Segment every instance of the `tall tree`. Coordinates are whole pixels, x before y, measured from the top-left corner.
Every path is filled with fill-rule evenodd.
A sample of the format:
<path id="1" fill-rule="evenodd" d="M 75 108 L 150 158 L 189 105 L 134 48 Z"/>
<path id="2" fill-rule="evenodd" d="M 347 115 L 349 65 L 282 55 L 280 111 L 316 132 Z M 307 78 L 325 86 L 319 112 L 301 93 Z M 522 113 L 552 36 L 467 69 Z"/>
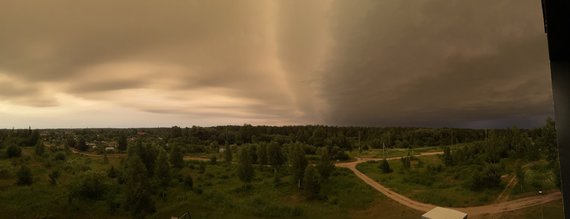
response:
<path id="1" fill-rule="evenodd" d="M 151 188 L 150 184 L 148 180 L 148 175 L 145 166 L 140 158 L 136 153 L 128 158 L 125 172 L 126 174 L 126 187 L 125 185 L 126 193 L 125 206 L 130 209 L 133 217 L 137 218 L 141 218 L 148 214 L 152 214 L 155 210 L 154 204 L 152 198 Z"/>
<path id="2" fill-rule="evenodd" d="M 174 168 L 182 168 L 184 165 L 183 154 L 180 148 L 177 144 L 174 144 L 171 150 L 170 157 L 170 162 Z"/>
<path id="3" fill-rule="evenodd" d="M 330 157 L 328 149 L 325 147 L 320 150 L 320 158 L 316 166 L 317 169 L 322 180 L 326 181 L 334 170 L 334 165 Z"/>
<path id="4" fill-rule="evenodd" d="M 292 179 L 297 185 L 299 189 L 301 188 L 305 169 L 308 164 L 308 162 L 305 156 L 305 153 L 301 145 L 296 143 L 291 145 L 290 146 L 288 154 L 290 169 L 291 172 L 293 176 Z"/>
<path id="5" fill-rule="evenodd" d="M 156 165 L 155 176 L 161 186 L 164 188 L 168 187 L 171 178 L 170 177 L 170 168 L 168 162 L 167 154 L 165 150 L 161 148 L 160 148 L 156 163 Z"/>
<path id="6" fill-rule="evenodd" d="M 447 166 L 452 166 L 453 164 L 453 159 L 449 145 L 444 147 L 444 152 L 442 156 L 444 163 Z"/>
<path id="7" fill-rule="evenodd" d="M 119 151 L 125 151 L 127 148 L 128 143 L 126 134 L 122 133 L 118 136 L 117 143 L 117 147 Z"/>
<path id="8" fill-rule="evenodd" d="M 273 142 L 268 145 L 267 152 L 268 164 L 272 166 L 274 170 L 274 173 L 278 173 L 277 172 L 283 164 L 285 162 L 285 158 L 282 151 L 281 147 L 277 144 Z"/>
<path id="9" fill-rule="evenodd" d="M 238 154 L 239 160 L 239 165 L 237 170 L 237 174 L 241 181 L 245 183 L 245 184 L 249 184 L 253 178 L 254 176 L 254 169 L 253 169 L 251 156 L 248 148 L 246 147 L 241 147 Z"/>
<path id="10" fill-rule="evenodd" d="M 320 181 L 317 172 L 314 167 L 310 165 L 305 168 L 303 178 L 303 193 L 305 197 L 311 200 L 312 199 L 318 198 L 320 191 Z"/>

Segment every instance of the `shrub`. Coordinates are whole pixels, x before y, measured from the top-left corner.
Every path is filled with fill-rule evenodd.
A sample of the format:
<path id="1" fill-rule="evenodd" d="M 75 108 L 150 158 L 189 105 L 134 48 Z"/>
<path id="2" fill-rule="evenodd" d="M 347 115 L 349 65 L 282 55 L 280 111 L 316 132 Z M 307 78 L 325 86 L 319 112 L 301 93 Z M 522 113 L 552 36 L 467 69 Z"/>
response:
<path id="1" fill-rule="evenodd" d="M 6 156 L 9 158 L 16 157 L 20 157 L 21 155 L 21 148 L 19 146 L 15 145 L 11 144 L 13 145 L 8 146 L 8 148 L 6 150 Z"/>
<path id="2" fill-rule="evenodd" d="M 184 179 L 184 185 L 190 189 L 194 188 L 193 187 L 193 179 L 191 175 L 186 175 Z"/>
<path id="3" fill-rule="evenodd" d="M 53 159 L 57 161 L 64 161 L 66 160 L 66 156 L 65 153 L 60 151 L 61 152 L 58 152 L 55 154 Z"/>
<path id="4" fill-rule="evenodd" d="M 107 186 L 104 182 L 104 174 L 100 172 L 92 171 L 87 171 L 81 175 L 79 181 L 75 183 L 71 186 L 70 196 L 73 198 L 77 197 L 78 198 L 96 200 L 100 198 L 104 195 L 107 190 Z"/>
<path id="5" fill-rule="evenodd" d="M 383 159 L 380 163 L 379 167 L 383 173 L 389 173 L 393 172 L 393 171 L 389 165 L 389 164 L 386 159 Z"/>
<path id="6" fill-rule="evenodd" d="M 60 172 L 57 170 L 52 171 L 49 175 L 48 174 L 50 184 L 55 185 L 57 184 L 57 180 L 60 175 Z"/>
<path id="7" fill-rule="evenodd" d="M 16 184 L 21 186 L 24 185 L 31 185 L 33 181 L 33 177 L 30 169 L 26 166 L 21 166 L 21 167 L 17 173 L 17 182 Z"/>

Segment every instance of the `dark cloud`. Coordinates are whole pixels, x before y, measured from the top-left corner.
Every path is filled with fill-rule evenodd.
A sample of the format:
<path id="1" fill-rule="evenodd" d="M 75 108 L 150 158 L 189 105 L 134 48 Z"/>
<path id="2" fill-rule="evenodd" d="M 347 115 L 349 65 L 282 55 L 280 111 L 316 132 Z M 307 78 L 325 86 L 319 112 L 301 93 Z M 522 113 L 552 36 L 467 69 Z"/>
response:
<path id="1" fill-rule="evenodd" d="M 336 21 L 332 28 L 335 41 L 334 57 L 329 60 L 325 82 L 325 97 L 331 106 L 328 119 L 333 123 L 348 124 L 379 125 L 469 126 L 473 121 L 488 120 L 499 120 L 512 117 L 519 118 L 508 120 L 515 124 L 528 126 L 531 120 L 536 122 L 535 115 L 553 115 L 545 34 L 544 36 L 539 3 L 531 1 L 471 1 L 467 2 L 431 1 L 414 2 L 398 1 L 360 1 L 356 4 L 337 1 Z"/>
<path id="2" fill-rule="evenodd" d="M 30 106 L 57 106 L 64 112 L 96 104 L 107 107 L 107 111 L 120 107 L 165 116 L 165 122 L 173 121 L 167 115 L 183 115 L 193 121 L 253 121 L 270 124 L 307 123 L 323 123 L 337 125 L 404 125 L 473 127 L 511 125 L 534 126 L 553 113 L 546 45 L 539 2 L 529 0 L 461 1 L 428 0 L 411 2 L 394 0 L 250 1 L 211 0 L 207 1 L 117 1 L 107 0 L 84 2 L 65 0 L 41 1 L 0 1 L 0 96 L 3 103 Z M 42 122 L 52 118 L 37 111 Z M 119 112 L 106 119 L 113 120 Z"/>

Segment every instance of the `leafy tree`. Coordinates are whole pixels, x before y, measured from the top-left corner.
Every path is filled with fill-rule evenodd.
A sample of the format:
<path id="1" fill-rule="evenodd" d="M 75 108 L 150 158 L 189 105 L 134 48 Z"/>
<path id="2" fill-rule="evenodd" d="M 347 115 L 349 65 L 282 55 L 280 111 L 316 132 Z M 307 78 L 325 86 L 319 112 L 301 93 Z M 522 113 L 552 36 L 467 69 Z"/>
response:
<path id="1" fill-rule="evenodd" d="M 519 185 L 520 190 L 523 191 L 525 183 L 525 173 L 523 169 L 521 164 L 519 163 L 518 162 L 515 166 L 515 176 Z"/>
<path id="2" fill-rule="evenodd" d="M 331 159 L 327 148 L 323 148 L 321 151 L 319 160 L 316 167 L 322 180 L 326 181 L 334 170 L 334 165 Z"/>
<path id="3" fill-rule="evenodd" d="M 184 156 L 179 146 L 175 144 L 171 150 L 170 157 L 170 162 L 174 168 L 180 168 L 184 167 L 184 163 L 183 156 Z"/>
<path id="4" fill-rule="evenodd" d="M 263 143 L 257 145 L 256 150 L 257 154 L 258 162 L 260 165 L 267 165 L 268 163 L 267 148 L 267 144 Z"/>
<path id="5" fill-rule="evenodd" d="M 538 143 L 542 145 L 546 152 L 547 158 L 548 160 L 553 161 L 558 160 L 559 155 L 558 154 L 558 147 L 557 143 L 556 134 L 555 124 L 553 119 L 549 117 L 546 121 L 546 126 L 542 127 L 539 139 L 538 138 Z"/>
<path id="6" fill-rule="evenodd" d="M 21 156 L 21 148 L 18 146 L 14 144 L 11 144 L 6 150 L 6 155 L 8 158 L 19 157 Z"/>
<path id="7" fill-rule="evenodd" d="M 182 130 L 181 128 L 177 126 L 173 126 L 171 129 L 171 137 L 173 138 L 177 138 L 182 136 Z"/>
<path id="8" fill-rule="evenodd" d="M 444 152 L 442 157 L 445 165 L 448 166 L 452 166 L 454 164 L 453 159 L 450 148 L 451 147 L 447 146 L 445 147 L 444 148 Z"/>
<path id="9" fill-rule="evenodd" d="M 126 134 L 122 133 L 118 136 L 117 143 L 117 149 L 120 151 L 125 151 L 127 149 L 128 143 Z"/>
<path id="10" fill-rule="evenodd" d="M 40 138 L 39 130 L 35 129 L 37 130 L 33 130 L 30 135 L 27 143 L 27 146 L 34 146 L 39 142 Z"/>
<path id="11" fill-rule="evenodd" d="M 27 185 L 31 185 L 33 182 L 33 178 L 31 170 L 27 166 L 23 165 L 24 166 L 21 166 L 17 173 L 17 180 L 16 184 L 20 186 Z"/>
<path id="12" fill-rule="evenodd" d="M 388 161 L 385 159 L 383 159 L 380 163 L 379 167 L 383 173 L 389 173 L 393 172 L 393 171 L 389 165 Z"/>
<path id="13" fill-rule="evenodd" d="M 284 164 L 285 160 L 285 158 L 282 151 L 280 146 L 275 143 L 271 143 L 268 145 L 267 152 L 268 164 L 272 166 L 274 169 L 274 173 L 276 174 L 280 167 Z"/>
<path id="14" fill-rule="evenodd" d="M 290 146 L 288 156 L 289 160 L 290 170 L 293 176 L 292 175 L 292 180 L 296 183 L 299 189 L 301 188 L 302 184 L 303 177 L 305 169 L 308 164 L 308 162 L 305 156 L 305 152 L 300 144 L 293 144 L 291 145 Z"/>
<path id="15" fill-rule="evenodd" d="M 216 155 L 212 155 L 211 157 L 210 155 L 210 164 L 215 165 L 217 164 L 217 156 Z"/>
<path id="16" fill-rule="evenodd" d="M 78 142 L 76 146 L 77 149 L 81 151 L 87 151 L 89 149 L 87 143 L 86 145 L 86 140 L 82 137 L 80 137 Z"/>
<path id="17" fill-rule="evenodd" d="M 155 176 L 159 183 L 163 188 L 166 188 L 169 184 L 171 179 L 170 176 L 170 168 L 168 162 L 167 154 L 165 150 L 161 148 L 159 152 L 156 164 Z"/>
<path id="18" fill-rule="evenodd" d="M 303 193 L 307 199 L 313 199 L 318 198 L 320 191 L 320 183 L 319 176 L 317 172 L 313 166 L 310 165 L 305 168 L 303 178 Z"/>
<path id="19" fill-rule="evenodd" d="M 66 140 L 65 147 L 66 149 L 75 148 L 77 144 L 76 140 L 72 137 L 68 137 Z"/>
<path id="20" fill-rule="evenodd" d="M 126 187 L 125 185 L 126 193 L 125 206 L 131 210 L 132 217 L 141 218 L 145 216 L 145 215 L 152 214 L 155 210 L 154 204 L 151 195 L 151 188 L 150 184 L 148 180 L 148 173 L 142 161 L 138 155 L 134 154 L 128 158 L 125 172 L 126 176 Z"/>
<path id="21" fill-rule="evenodd" d="M 499 169 L 496 164 L 487 164 L 481 169 L 479 169 L 474 172 L 469 182 L 468 180 L 470 189 L 476 191 L 484 189 L 495 188 L 499 187 L 501 182 Z"/>
<path id="22" fill-rule="evenodd" d="M 239 165 L 237 170 L 237 174 L 241 181 L 247 184 L 249 184 L 253 178 L 254 174 L 254 171 L 251 160 L 252 160 L 249 151 L 250 150 L 246 147 L 242 147 L 239 151 L 238 155 L 239 157 Z"/>

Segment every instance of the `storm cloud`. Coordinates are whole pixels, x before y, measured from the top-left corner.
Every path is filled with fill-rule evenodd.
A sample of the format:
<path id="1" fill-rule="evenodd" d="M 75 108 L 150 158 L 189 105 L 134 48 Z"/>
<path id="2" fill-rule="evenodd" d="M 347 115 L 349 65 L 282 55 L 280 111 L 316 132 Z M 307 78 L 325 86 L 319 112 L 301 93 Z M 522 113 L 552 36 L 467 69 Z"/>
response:
<path id="1" fill-rule="evenodd" d="M 275 125 L 320 123 L 329 125 L 499 127 L 515 125 L 526 127 L 539 126 L 553 111 L 547 48 L 539 2 L 527 0 L 471 1 L 421 0 L 412 2 L 392 0 L 250 1 L 112 1 L 108 0 L 84 2 L 66 0 L 32 1 L 1 1 L 0 9 L 0 117 L 3 127 L 21 126 L 54 127 L 115 127 L 236 124 L 246 123 Z"/>

